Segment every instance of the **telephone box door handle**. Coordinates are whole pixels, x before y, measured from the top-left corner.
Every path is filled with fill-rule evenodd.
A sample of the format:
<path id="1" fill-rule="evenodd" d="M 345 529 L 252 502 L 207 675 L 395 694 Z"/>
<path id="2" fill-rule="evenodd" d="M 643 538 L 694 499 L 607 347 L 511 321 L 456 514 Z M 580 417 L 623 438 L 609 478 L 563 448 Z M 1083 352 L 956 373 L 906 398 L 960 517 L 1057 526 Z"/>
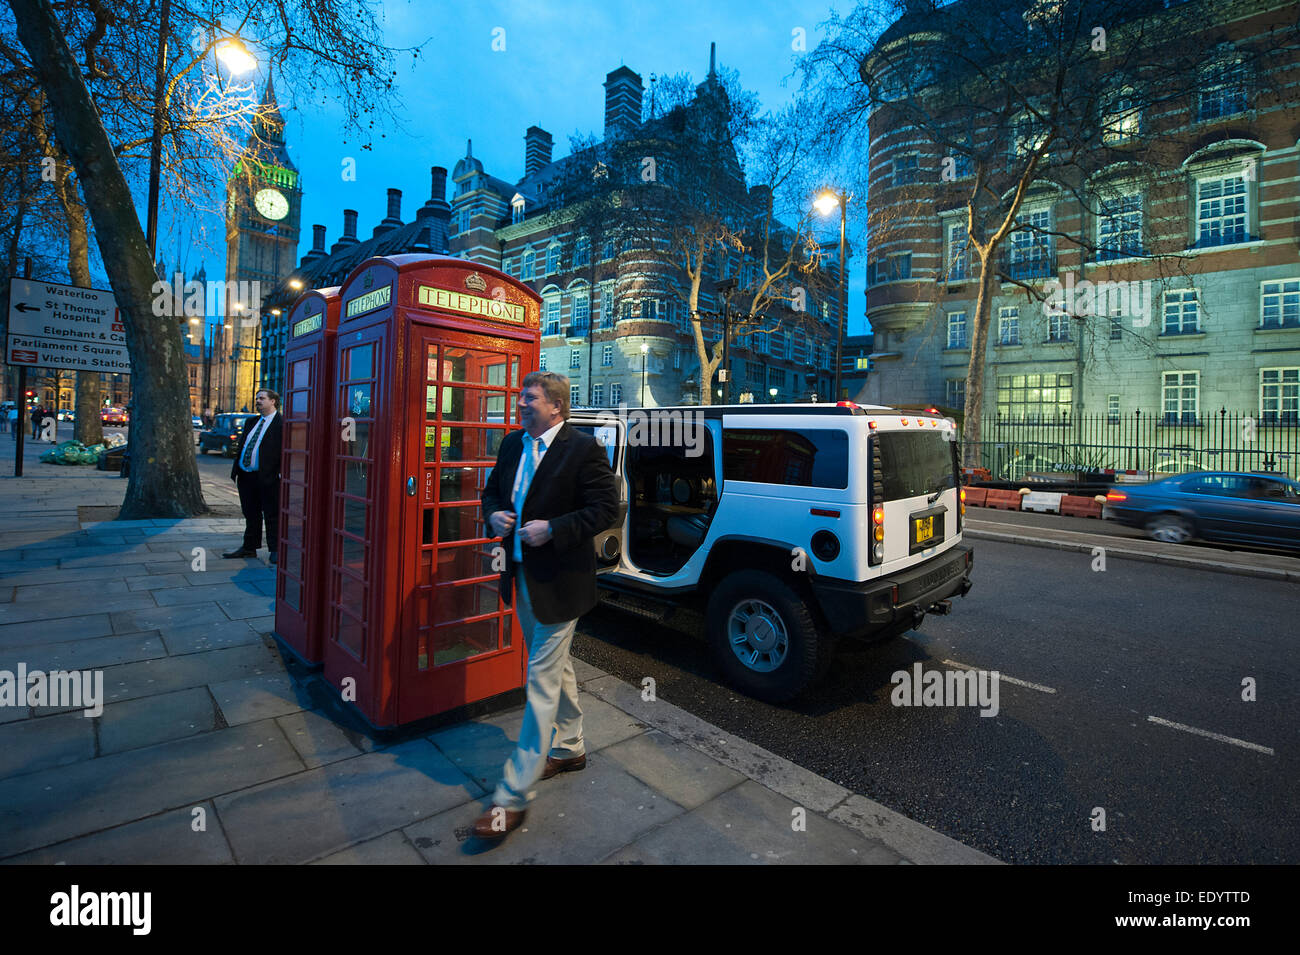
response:
<path id="1" fill-rule="evenodd" d="M 415 478 L 412 476 L 407 478 L 406 487 L 406 494 L 409 496 L 415 496 L 416 492 L 416 487 Z"/>

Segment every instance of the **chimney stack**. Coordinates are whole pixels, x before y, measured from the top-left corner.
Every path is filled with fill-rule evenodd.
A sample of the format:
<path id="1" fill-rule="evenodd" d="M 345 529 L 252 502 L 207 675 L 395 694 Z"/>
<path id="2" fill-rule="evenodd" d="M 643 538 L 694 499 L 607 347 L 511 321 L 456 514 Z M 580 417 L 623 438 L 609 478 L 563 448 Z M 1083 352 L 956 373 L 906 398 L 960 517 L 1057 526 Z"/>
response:
<path id="1" fill-rule="evenodd" d="M 606 93 L 605 118 L 605 139 L 621 138 L 638 128 L 641 120 L 643 85 L 640 75 L 625 66 L 608 73 L 604 86 Z"/>
<path id="2" fill-rule="evenodd" d="M 358 215 L 356 210 L 344 209 L 344 225 L 343 234 L 340 238 L 330 249 L 331 255 L 345 248 L 357 244 L 356 231 Z"/>
<path id="3" fill-rule="evenodd" d="M 401 227 L 403 223 L 400 218 L 401 196 L 401 190 L 390 187 L 387 191 L 387 217 L 376 226 L 373 235 L 375 237 Z"/>
<path id="4" fill-rule="evenodd" d="M 524 173 L 526 177 L 550 163 L 553 149 L 553 140 L 551 134 L 536 126 L 530 126 L 526 132 L 525 139 L 525 169 Z"/>
<path id="5" fill-rule="evenodd" d="M 425 225 L 420 234 L 419 243 L 427 246 L 429 251 L 438 252 L 447 252 L 447 237 L 451 211 L 445 196 L 448 171 L 445 167 L 435 166 L 431 168 L 431 186 L 430 199 L 417 210 L 417 220 Z"/>
<path id="6" fill-rule="evenodd" d="M 313 242 L 312 247 L 307 254 L 303 256 L 300 265 L 304 266 L 321 259 L 326 258 L 328 254 L 325 247 L 326 233 L 326 226 L 316 223 L 313 227 Z"/>

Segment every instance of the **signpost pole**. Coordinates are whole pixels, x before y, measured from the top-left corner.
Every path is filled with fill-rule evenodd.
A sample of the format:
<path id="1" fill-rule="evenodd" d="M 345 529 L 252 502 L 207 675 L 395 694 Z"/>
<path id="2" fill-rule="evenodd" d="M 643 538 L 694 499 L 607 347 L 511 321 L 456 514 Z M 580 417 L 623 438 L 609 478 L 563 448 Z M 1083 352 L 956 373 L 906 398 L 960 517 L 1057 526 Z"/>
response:
<path id="1" fill-rule="evenodd" d="M 23 461 L 26 425 L 26 398 L 27 366 L 20 364 L 18 374 L 17 404 L 18 414 L 16 424 L 15 466 L 14 477 L 23 477 Z"/>

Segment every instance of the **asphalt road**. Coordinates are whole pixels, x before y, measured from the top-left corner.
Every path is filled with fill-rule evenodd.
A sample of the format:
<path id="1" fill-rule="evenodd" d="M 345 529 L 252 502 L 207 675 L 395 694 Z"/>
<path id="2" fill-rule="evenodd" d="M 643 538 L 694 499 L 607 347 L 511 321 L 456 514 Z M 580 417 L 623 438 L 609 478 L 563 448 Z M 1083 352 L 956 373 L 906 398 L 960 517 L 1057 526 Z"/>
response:
<path id="1" fill-rule="evenodd" d="M 1292 677 L 1300 594 L 1295 585 L 1111 558 L 1104 572 L 1094 572 L 1091 555 L 985 541 L 976 543 L 975 587 L 947 617 L 927 617 L 920 631 L 876 647 L 841 653 L 829 678 L 793 705 L 775 708 L 719 685 L 696 619 L 670 628 L 602 607 L 580 621 L 574 654 L 635 684 L 653 676 L 658 696 L 807 768 L 1005 861 L 1016 863 L 1297 863 L 1300 859 L 1295 716 L 1300 699 Z M 1000 671 L 998 715 L 983 718 L 976 707 L 893 707 L 891 675 L 920 661 L 925 671 L 973 668 Z M 1242 701 L 1242 680 L 1255 680 L 1258 702 Z M 1097 809 L 1105 810 L 1105 831 L 1093 828 Z"/>

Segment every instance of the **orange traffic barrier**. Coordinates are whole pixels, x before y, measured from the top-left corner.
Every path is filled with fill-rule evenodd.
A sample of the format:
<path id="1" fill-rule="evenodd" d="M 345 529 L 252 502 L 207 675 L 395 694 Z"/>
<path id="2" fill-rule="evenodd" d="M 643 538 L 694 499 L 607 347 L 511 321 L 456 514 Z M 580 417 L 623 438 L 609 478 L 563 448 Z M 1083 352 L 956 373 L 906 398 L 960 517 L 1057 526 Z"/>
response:
<path id="1" fill-rule="evenodd" d="M 1016 511 L 1021 510 L 1021 495 L 1018 490 L 987 489 L 985 506 L 997 509 Z"/>
<path id="2" fill-rule="evenodd" d="M 989 489 L 983 488 L 968 487 L 964 489 L 966 497 L 965 502 L 968 506 L 984 506 L 986 502 L 987 490 Z"/>
<path id="3" fill-rule="evenodd" d="M 1102 505 L 1091 497 L 1075 495 L 1064 495 L 1061 500 L 1060 515 L 1065 516 L 1096 518 L 1100 519 L 1102 515 Z"/>

